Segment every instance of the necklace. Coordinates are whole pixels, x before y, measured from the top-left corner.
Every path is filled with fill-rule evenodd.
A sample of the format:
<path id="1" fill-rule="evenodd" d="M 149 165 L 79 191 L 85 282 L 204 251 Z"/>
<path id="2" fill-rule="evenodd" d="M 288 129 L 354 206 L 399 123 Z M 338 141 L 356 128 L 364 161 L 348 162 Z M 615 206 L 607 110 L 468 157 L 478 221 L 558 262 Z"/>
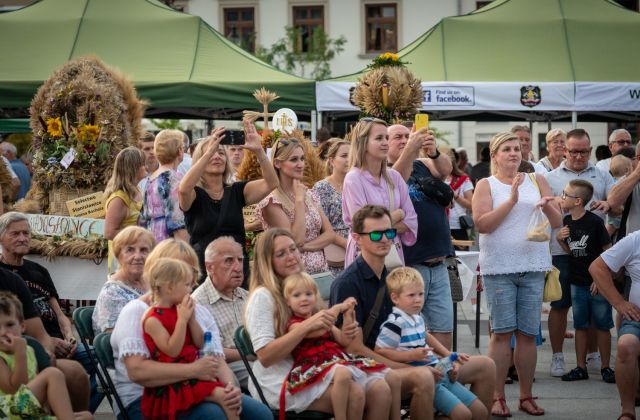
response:
<path id="1" fill-rule="evenodd" d="M 223 189 L 219 191 L 207 190 L 208 194 L 210 195 L 213 200 L 220 200 L 222 197 L 224 193 L 224 186 Z"/>

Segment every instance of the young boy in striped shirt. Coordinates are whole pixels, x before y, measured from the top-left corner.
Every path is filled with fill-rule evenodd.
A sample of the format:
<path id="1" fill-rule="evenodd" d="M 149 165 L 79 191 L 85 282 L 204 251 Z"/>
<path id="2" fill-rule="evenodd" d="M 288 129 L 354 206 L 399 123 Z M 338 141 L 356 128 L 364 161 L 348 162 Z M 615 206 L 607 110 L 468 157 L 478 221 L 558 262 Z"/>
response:
<path id="1" fill-rule="evenodd" d="M 424 365 L 429 366 L 434 365 L 438 360 L 434 352 L 441 357 L 446 357 L 451 353 L 434 337 L 426 333 L 426 327 L 423 319 L 420 315 L 424 304 L 424 283 L 419 271 L 409 267 L 400 267 L 388 274 L 386 281 L 387 289 L 394 306 L 392 312 L 382 325 L 375 346 L 375 351 L 387 358 L 394 361 L 416 366 Z M 471 412 L 470 407 L 474 404 L 482 404 L 473 393 L 462 385 L 455 381 L 455 368 L 452 379 L 449 374 L 440 379 L 434 375 L 437 382 L 434 397 L 434 409 L 452 419 L 463 418 L 471 418 Z M 467 360 L 469 356 L 458 352 L 459 361 L 463 362 Z"/>

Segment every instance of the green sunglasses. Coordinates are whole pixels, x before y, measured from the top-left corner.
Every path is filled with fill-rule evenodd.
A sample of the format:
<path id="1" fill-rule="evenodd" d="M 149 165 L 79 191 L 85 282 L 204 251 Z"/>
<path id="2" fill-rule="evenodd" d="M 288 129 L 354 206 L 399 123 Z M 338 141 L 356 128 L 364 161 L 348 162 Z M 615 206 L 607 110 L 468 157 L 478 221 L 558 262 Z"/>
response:
<path id="1" fill-rule="evenodd" d="M 395 228 L 391 228 L 383 231 L 360 232 L 359 234 L 362 235 L 368 235 L 371 241 L 376 242 L 381 241 L 383 234 L 387 239 L 392 240 L 397 236 L 397 231 Z"/>

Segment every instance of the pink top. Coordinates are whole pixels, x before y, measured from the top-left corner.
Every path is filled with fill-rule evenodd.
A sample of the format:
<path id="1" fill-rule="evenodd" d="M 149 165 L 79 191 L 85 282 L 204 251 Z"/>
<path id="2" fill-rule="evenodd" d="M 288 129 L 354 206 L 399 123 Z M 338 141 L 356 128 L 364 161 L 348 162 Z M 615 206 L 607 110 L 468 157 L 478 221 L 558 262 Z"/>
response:
<path id="1" fill-rule="evenodd" d="M 318 203 L 315 196 L 307 189 L 307 196 L 305 200 L 305 242 L 309 242 L 315 239 L 321 234 L 322 222 Z M 302 261 L 306 272 L 310 274 L 315 274 L 329 270 L 324 254 L 323 250 L 311 251 L 301 252 Z M 274 227 L 267 223 L 263 216 L 263 210 L 268 204 L 272 203 L 281 207 L 289 219 L 292 224 L 295 216 L 295 212 L 282 203 L 275 191 L 273 191 L 256 206 L 256 215 L 262 224 L 265 230 Z"/>
<path id="2" fill-rule="evenodd" d="M 386 180 L 382 176 L 379 183 L 368 171 L 353 167 L 345 177 L 342 195 L 342 208 L 344 222 L 349 226 L 351 234 L 352 216 L 366 204 L 382 205 L 390 210 L 390 197 Z M 407 246 L 415 245 L 418 226 L 416 214 L 408 193 L 407 184 L 396 170 L 388 168 L 387 172 L 395 186 L 394 191 L 394 209 L 402 208 L 406 216 L 403 221 L 410 230 L 405 233 L 398 235 L 394 241 L 397 245 L 400 242 Z M 345 268 L 354 261 L 359 253 L 355 242 L 350 234 L 348 238 L 345 260 Z M 401 245 L 398 249 L 400 257 L 405 262 Z"/>

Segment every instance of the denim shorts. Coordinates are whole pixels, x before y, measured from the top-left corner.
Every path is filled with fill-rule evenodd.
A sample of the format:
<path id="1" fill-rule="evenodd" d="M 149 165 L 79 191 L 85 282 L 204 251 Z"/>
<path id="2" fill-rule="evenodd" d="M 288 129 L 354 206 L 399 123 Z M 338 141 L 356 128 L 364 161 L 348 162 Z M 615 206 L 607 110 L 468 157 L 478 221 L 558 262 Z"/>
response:
<path id="1" fill-rule="evenodd" d="M 640 339 L 640 322 L 631 320 L 623 319 L 620 328 L 618 331 L 617 336 L 620 337 L 626 334 L 631 334 Z"/>
<path id="2" fill-rule="evenodd" d="M 427 328 L 429 332 L 444 333 L 448 333 L 453 331 L 453 305 L 448 271 L 446 265 L 443 263 L 431 268 L 421 264 L 411 266 L 420 273 L 423 279 L 425 287 L 425 301 L 422 312 Z"/>
<path id="3" fill-rule="evenodd" d="M 589 329 L 592 320 L 598 330 L 607 331 L 614 327 L 612 315 L 612 307 L 603 295 L 599 294 L 592 297 L 589 286 L 585 286 L 571 285 L 573 320 L 574 328 L 579 329 Z"/>
<path id="4" fill-rule="evenodd" d="M 468 407 L 470 407 L 477 398 L 477 396 L 464 386 L 458 382 L 451 383 L 446 376 L 443 380 L 436 384 L 434 396 L 434 408 L 441 413 L 449 416 L 457 404 L 461 403 Z"/>
<path id="5" fill-rule="evenodd" d="M 529 336 L 536 336 L 539 332 L 541 317 L 541 312 L 544 284 L 544 272 L 526 272 L 492 275 L 484 275 L 484 282 L 487 298 L 487 304 L 489 308 L 492 331 L 496 333 L 508 333 L 517 330 Z"/>
<path id="6" fill-rule="evenodd" d="M 563 309 L 570 308 L 572 304 L 571 293 L 571 284 L 569 280 L 569 265 L 570 255 L 558 255 L 556 256 L 552 256 L 552 263 L 560 272 L 559 276 L 562 292 L 562 297 L 561 299 L 550 303 L 551 308 L 558 309 Z"/>

